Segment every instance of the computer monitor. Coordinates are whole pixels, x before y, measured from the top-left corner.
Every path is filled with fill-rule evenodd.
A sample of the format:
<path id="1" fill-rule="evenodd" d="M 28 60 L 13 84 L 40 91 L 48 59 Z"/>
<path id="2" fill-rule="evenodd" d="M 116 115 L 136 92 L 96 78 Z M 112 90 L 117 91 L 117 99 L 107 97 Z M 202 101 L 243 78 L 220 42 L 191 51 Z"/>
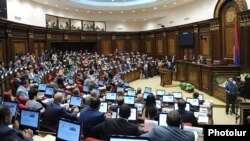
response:
<path id="1" fill-rule="evenodd" d="M 157 89 L 156 94 L 156 95 L 161 96 L 165 95 L 165 90 Z"/>
<path id="2" fill-rule="evenodd" d="M 186 111 L 190 111 L 190 104 L 188 103 L 186 103 L 185 111 L 186 109 Z M 175 110 L 178 110 L 178 103 L 176 103 L 174 104 Z"/>
<path id="3" fill-rule="evenodd" d="M 10 108 L 13 119 L 15 119 L 17 109 L 18 103 L 14 101 L 4 101 L 3 105 L 6 106 L 8 106 Z"/>
<path id="4" fill-rule="evenodd" d="M 136 94 L 136 91 L 134 90 L 128 90 L 127 93 L 128 96 L 134 96 L 135 98 Z"/>
<path id="5" fill-rule="evenodd" d="M 164 95 L 163 98 L 163 102 L 166 103 L 173 103 L 174 101 L 174 96 L 172 95 Z"/>
<path id="6" fill-rule="evenodd" d="M 203 94 L 199 94 L 198 99 L 200 100 L 204 100 L 204 98 Z"/>
<path id="7" fill-rule="evenodd" d="M 83 105 L 83 98 L 79 96 L 72 96 L 70 97 L 70 101 L 69 105 L 74 106 L 79 106 L 79 107 Z"/>
<path id="8" fill-rule="evenodd" d="M 39 85 L 38 83 L 38 91 L 45 91 L 47 86 L 48 85 L 40 83 Z"/>
<path id="9" fill-rule="evenodd" d="M 167 126 L 167 113 L 160 113 L 159 116 L 159 121 L 158 124 L 159 122 L 159 126 Z"/>
<path id="10" fill-rule="evenodd" d="M 143 98 L 146 99 L 147 99 L 147 97 L 150 93 L 151 95 L 151 93 L 144 92 L 143 94 Z"/>
<path id="11" fill-rule="evenodd" d="M 145 87 L 144 92 L 151 93 L 152 92 L 152 88 L 149 87 Z"/>
<path id="12" fill-rule="evenodd" d="M 130 105 L 134 105 L 135 101 L 135 97 L 131 96 L 124 96 L 124 103 Z"/>
<path id="13" fill-rule="evenodd" d="M 110 136 L 109 139 L 109 141 L 150 141 L 150 139 L 145 137 L 138 137 L 124 136 Z"/>
<path id="14" fill-rule="evenodd" d="M 194 106 L 199 106 L 199 99 L 193 98 L 186 98 L 186 102 L 187 102 Z"/>
<path id="15" fill-rule="evenodd" d="M 181 99 L 182 97 L 182 92 L 174 92 L 172 93 L 175 99 Z"/>
<path id="16" fill-rule="evenodd" d="M 115 101 L 117 97 L 117 94 L 112 92 L 106 92 L 105 100 L 110 101 Z"/>
<path id="17" fill-rule="evenodd" d="M 128 82 L 124 82 L 124 87 L 129 87 L 129 83 Z"/>
<path id="18" fill-rule="evenodd" d="M 128 120 L 133 121 L 137 121 L 137 108 L 133 107 L 132 109 L 131 107 L 131 113 L 129 118 L 128 119 Z M 119 118 L 119 114 L 120 108 L 118 108 L 117 113 L 117 118 Z"/>
<path id="19" fill-rule="evenodd" d="M 20 128 L 22 129 L 26 129 L 31 128 L 29 129 L 37 130 L 39 129 L 40 117 L 40 113 L 39 111 L 35 111 L 24 109 L 22 111 L 21 109 L 20 124 Z"/>
<path id="20" fill-rule="evenodd" d="M 156 100 L 156 107 L 159 109 L 163 108 L 162 107 L 162 101 L 160 100 Z"/>
<path id="21" fill-rule="evenodd" d="M 87 92 L 88 94 L 89 90 L 89 86 L 85 85 L 83 87 L 83 92 Z"/>
<path id="22" fill-rule="evenodd" d="M 39 74 L 35 74 L 33 80 L 34 83 L 39 83 L 40 78 Z"/>
<path id="23" fill-rule="evenodd" d="M 77 123 L 72 122 L 61 119 L 60 121 L 59 119 L 58 129 L 57 127 L 56 141 L 80 141 L 81 133 L 81 125 Z"/>
<path id="24" fill-rule="evenodd" d="M 117 87 L 117 92 L 122 91 L 124 91 L 124 88 L 122 87 Z"/>
<path id="25" fill-rule="evenodd" d="M 103 113 L 107 113 L 108 109 L 108 103 L 106 102 L 101 102 L 99 111 Z"/>
<path id="26" fill-rule="evenodd" d="M 45 97 L 52 98 L 54 93 L 54 88 L 47 87 L 45 91 Z"/>

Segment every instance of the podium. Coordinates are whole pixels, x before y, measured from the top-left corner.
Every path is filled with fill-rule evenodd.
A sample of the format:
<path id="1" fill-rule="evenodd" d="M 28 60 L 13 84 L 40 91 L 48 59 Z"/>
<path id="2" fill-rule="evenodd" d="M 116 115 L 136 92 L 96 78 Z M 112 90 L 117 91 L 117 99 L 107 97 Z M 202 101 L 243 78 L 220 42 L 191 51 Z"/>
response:
<path id="1" fill-rule="evenodd" d="M 165 87 L 163 86 L 167 85 L 172 85 L 172 72 L 170 70 L 163 68 L 159 68 L 159 71 L 161 79 L 161 86 Z"/>

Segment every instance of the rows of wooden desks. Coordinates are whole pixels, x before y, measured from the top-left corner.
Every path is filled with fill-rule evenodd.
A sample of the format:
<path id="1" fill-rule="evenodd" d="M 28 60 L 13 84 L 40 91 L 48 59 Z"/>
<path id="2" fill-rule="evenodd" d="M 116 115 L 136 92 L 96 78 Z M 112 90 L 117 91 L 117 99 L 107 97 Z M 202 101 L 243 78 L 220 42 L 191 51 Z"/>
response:
<path id="1" fill-rule="evenodd" d="M 202 91 L 223 101 L 225 101 L 225 92 L 223 87 L 223 83 L 225 82 L 228 77 L 234 77 L 239 76 L 240 72 L 240 68 L 239 66 L 231 65 L 218 66 L 210 65 L 206 65 L 193 63 L 186 61 L 181 60 L 177 60 L 177 68 L 176 77 L 177 81 L 184 81 L 193 84 L 197 89 Z"/>

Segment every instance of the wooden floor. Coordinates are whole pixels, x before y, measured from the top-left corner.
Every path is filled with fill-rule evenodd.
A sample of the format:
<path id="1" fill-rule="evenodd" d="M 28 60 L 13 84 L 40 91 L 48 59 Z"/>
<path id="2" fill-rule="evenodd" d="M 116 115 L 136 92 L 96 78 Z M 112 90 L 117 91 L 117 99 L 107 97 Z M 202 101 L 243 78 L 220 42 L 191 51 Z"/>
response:
<path id="1" fill-rule="evenodd" d="M 154 76 L 156 77 L 145 79 L 141 79 L 130 83 L 130 86 L 134 87 L 135 89 L 139 87 L 141 87 L 143 91 L 145 86 L 150 87 L 151 87 L 153 91 L 154 94 L 157 89 L 163 89 L 167 91 L 165 92 L 182 92 L 184 98 L 188 97 L 192 97 L 192 93 L 188 93 L 180 89 L 179 85 L 178 87 L 179 82 L 175 81 L 174 81 L 172 85 L 163 87 L 161 86 L 160 85 L 160 77 L 158 76 Z M 235 121 L 235 115 L 226 115 L 225 112 L 225 103 L 215 98 L 210 96 L 205 93 L 198 90 L 194 90 L 204 95 L 204 99 L 212 101 L 214 105 L 213 112 L 213 116 L 214 124 L 236 124 Z"/>

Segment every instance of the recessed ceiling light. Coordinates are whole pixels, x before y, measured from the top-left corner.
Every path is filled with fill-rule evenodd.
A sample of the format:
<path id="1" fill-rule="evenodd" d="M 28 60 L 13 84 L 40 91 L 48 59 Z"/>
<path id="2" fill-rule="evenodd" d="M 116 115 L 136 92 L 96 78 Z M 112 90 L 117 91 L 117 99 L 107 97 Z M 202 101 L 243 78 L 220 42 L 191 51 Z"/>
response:
<path id="1" fill-rule="evenodd" d="M 111 14 L 112 14 L 112 11 L 108 12 Z"/>
<path id="2" fill-rule="evenodd" d="M 123 14 L 124 12 L 123 11 L 119 12 Z"/>
<path id="3" fill-rule="evenodd" d="M 136 10 L 131 11 L 134 13 L 135 11 Z"/>
<path id="4" fill-rule="evenodd" d="M 85 12 L 90 13 L 89 9 L 88 11 Z"/>
<path id="5" fill-rule="evenodd" d="M 134 19 L 133 21 L 135 22 L 137 20 Z"/>
<path id="6" fill-rule="evenodd" d="M 174 2 L 173 4 L 176 5 L 178 3 Z"/>
<path id="7" fill-rule="evenodd" d="M 167 7 L 167 5 L 163 5 L 163 7 Z"/>
<path id="8" fill-rule="evenodd" d="M 99 11 L 98 13 L 101 14 L 103 12 Z"/>
<path id="9" fill-rule="evenodd" d="M 75 11 L 78 12 L 80 10 L 76 9 Z"/>
<path id="10" fill-rule="evenodd" d="M 147 19 L 144 19 L 145 22 Z"/>
<path id="11" fill-rule="evenodd" d="M 113 2 L 116 0 L 111 0 Z"/>
<path id="12" fill-rule="evenodd" d="M 46 2 L 45 0 L 44 4 L 48 4 L 47 0 Z"/>
<path id="13" fill-rule="evenodd" d="M 55 6 L 58 7 L 58 5 Z"/>
<path id="14" fill-rule="evenodd" d="M 143 9 L 142 9 L 143 12 L 147 10 Z"/>
<path id="15" fill-rule="evenodd" d="M 65 9 L 68 10 L 70 8 L 66 7 Z"/>
<path id="16" fill-rule="evenodd" d="M 157 7 L 154 7 L 154 10 L 157 10 Z"/>

